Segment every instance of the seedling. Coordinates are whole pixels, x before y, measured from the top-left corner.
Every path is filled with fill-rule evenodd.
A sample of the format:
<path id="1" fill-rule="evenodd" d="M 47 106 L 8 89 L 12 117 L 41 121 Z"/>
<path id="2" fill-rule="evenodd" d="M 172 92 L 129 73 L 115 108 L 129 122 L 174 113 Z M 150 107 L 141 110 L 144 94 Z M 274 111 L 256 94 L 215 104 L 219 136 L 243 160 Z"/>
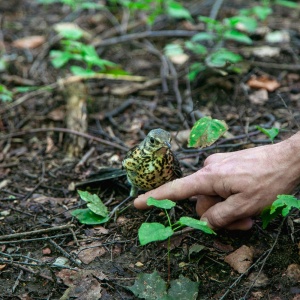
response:
<path id="1" fill-rule="evenodd" d="M 82 0 L 36 0 L 37 2 L 42 4 L 47 5 L 55 3 L 60 3 L 64 5 L 69 6 L 72 10 L 85 9 L 100 9 L 104 8 L 104 6 L 98 3 L 92 2 L 94 1 Z"/>
<path id="2" fill-rule="evenodd" d="M 295 208 L 300 209 L 300 200 L 291 195 L 278 195 L 276 200 L 272 203 L 271 207 L 269 207 L 265 208 L 261 214 L 261 216 L 263 223 L 263 229 L 265 229 L 270 222 L 272 220 L 281 214 L 283 217 L 287 216 L 291 209 Z"/>
<path id="3" fill-rule="evenodd" d="M 119 4 L 128 9 L 131 14 L 133 15 L 137 13 L 141 12 L 146 15 L 147 20 L 148 24 L 153 24 L 156 19 L 161 15 L 165 13 L 169 16 L 173 18 L 178 18 L 192 20 L 191 13 L 178 2 L 173 0 L 143 0 L 139 1 L 121 0 L 111 0 L 110 2 L 115 4 Z"/>
<path id="4" fill-rule="evenodd" d="M 82 191 L 78 190 L 78 194 L 79 194 L 81 199 L 87 202 L 87 207 L 89 208 L 81 209 L 77 209 L 71 212 L 71 215 L 75 217 L 79 220 L 79 222 L 83 224 L 94 225 L 105 223 L 110 219 L 107 207 L 105 206 L 101 200 L 96 194 L 92 194 L 86 191 Z"/>
<path id="5" fill-rule="evenodd" d="M 13 96 L 13 92 L 9 91 L 4 85 L 0 84 L 0 100 L 3 102 L 10 102 L 14 99 L 12 98 Z"/>
<path id="6" fill-rule="evenodd" d="M 279 129 L 277 128 L 266 129 L 259 126 L 256 126 L 256 128 L 267 136 L 272 142 L 272 144 L 275 138 L 278 134 L 279 133 Z"/>
<path id="7" fill-rule="evenodd" d="M 206 222 L 196 219 L 189 217 L 181 217 L 177 222 L 173 223 L 171 222 L 170 217 L 167 211 L 176 206 L 176 203 L 172 201 L 167 199 L 163 200 L 157 200 L 150 196 L 147 201 L 147 205 L 152 206 L 163 209 L 166 215 L 168 222 L 168 226 L 156 222 L 152 223 L 146 223 L 148 222 L 143 223 L 139 229 L 138 234 L 139 240 L 141 245 L 145 245 L 151 242 L 165 240 L 171 237 L 174 233 L 176 231 L 180 229 L 185 226 L 188 226 L 202 231 L 208 234 L 217 234 L 209 227 L 208 227 Z"/>
<path id="8" fill-rule="evenodd" d="M 124 74 L 128 73 L 118 67 L 118 65 L 110 61 L 100 58 L 95 48 L 91 45 L 87 45 L 84 43 L 79 41 L 82 37 L 84 33 L 81 29 L 77 28 L 65 28 L 61 27 L 56 29 L 62 37 L 63 37 L 61 41 L 62 50 L 54 50 L 50 51 L 50 56 L 52 65 L 56 68 L 61 68 L 65 65 L 70 61 L 78 61 L 82 63 L 85 67 L 77 66 L 71 66 L 70 68 L 71 72 L 75 75 L 82 76 L 86 76 L 93 75 L 97 73 L 104 73 L 117 75 Z"/>

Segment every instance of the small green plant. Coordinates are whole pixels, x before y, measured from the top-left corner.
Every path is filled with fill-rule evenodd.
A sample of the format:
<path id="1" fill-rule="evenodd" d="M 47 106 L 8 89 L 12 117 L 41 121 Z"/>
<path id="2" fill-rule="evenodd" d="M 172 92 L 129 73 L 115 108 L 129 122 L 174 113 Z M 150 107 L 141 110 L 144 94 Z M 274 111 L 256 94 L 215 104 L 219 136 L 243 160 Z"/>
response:
<path id="1" fill-rule="evenodd" d="M 278 215 L 282 215 L 283 217 L 287 216 L 291 209 L 296 208 L 296 209 L 300 210 L 300 200 L 299 200 L 295 197 L 291 195 L 278 195 L 276 200 L 272 203 L 271 207 L 269 207 L 265 208 L 261 214 L 261 216 L 263 223 L 263 229 L 265 229 L 270 222 L 272 220 L 278 216 Z"/>
<path id="2" fill-rule="evenodd" d="M 268 129 L 266 129 L 259 126 L 256 126 L 256 128 L 267 136 L 272 142 L 272 144 L 275 138 L 278 134 L 279 133 L 279 129 L 277 128 L 273 128 L 275 127 Z"/>
<path id="3" fill-rule="evenodd" d="M 4 85 L 0 84 L 0 100 L 3 102 L 11 102 L 13 99 L 13 92 L 9 91 Z"/>
<path id="4" fill-rule="evenodd" d="M 157 200 L 151 197 L 149 197 L 147 201 L 147 205 L 156 207 L 164 210 L 168 221 L 168 227 L 160 223 L 155 222 L 151 223 L 146 223 L 148 222 L 143 223 L 139 229 L 138 234 L 139 240 L 141 245 L 145 245 L 151 242 L 165 240 L 171 237 L 174 233 L 176 231 L 180 229 L 185 226 L 188 226 L 202 231 L 208 234 L 216 234 L 212 229 L 208 227 L 206 222 L 202 221 L 189 217 L 181 217 L 177 222 L 173 223 L 171 221 L 168 212 L 168 210 L 176 206 L 176 203 L 172 201 L 167 199 L 163 200 Z"/>
<path id="5" fill-rule="evenodd" d="M 117 75 L 123 74 L 127 74 L 126 72 L 118 67 L 118 65 L 110 61 L 100 58 L 93 45 L 87 45 L 79 40 L 84 34 L 82 30 L 78 28 L 62 28 L 58 28 L 59 33 L 63 38 L 61 41 L 62 50 L 54 50 L 50 51 L 50 56 L 52 65 L 56 68 L 60 68 L 67 64 L 70 61 L 74 60 L 83 63 L 84 67 L 76 66 L 71 66 L 70 69 L 74 75 L 85 76 L 93 75 L 97 73 L 105 73 Z"/>
<path id="6" fill-rule="evenodd" d="M 140 273 L 134 283 L 131 287 L 126 287 L 137 297 L 141 299 L 152 300 L 172 300 L 176 299 L 185 300 L 193 300 L 197 299 L 198 293 L 198 289 L 199 283 L 190 280 L 181 275 L 175 280 L 171 280 L 169 289 L 167 289 L 168 285 L 160 276 L 156 270 L 151 274 Z"/>
<path id="7" fill-rule="evenodd" d="M 110 219 L 107 207 L 105 206 L 101 200 L 96 194 L 92 194 L 86 191 L 82 191 L 78 190 L 78 193 L 83 201 L 87 202 L 87 207 L 89 208 L 81 209 L 77 209 L 71 212 L 71 215 L 75 217 L 79 220 L 80 223 L 85 224 L 94 225 L 101 224 L 106 222 Z"/>
<path id="8" fill-rule="evenodd" d="M 143 12 L 147 17 L 147 22 L 152 25 L 157 18 L 157 17 L 163 14 L 167 14 L 169 16 L 173 18 L 180 18 L 185 19 L 192 20 L 191 13 L 178 2 L 173 0 L 154 0 L 156 1 L 150 0 L 133 1 L 131 0 L 111 0 L 110 2 L 115 5 L 118 4 L 128 9 L 131 14 L 134 14 L 139 12 Z"/>
<path id="9" fill-rule="evenodd" d="M 47 5 L 55 3 L 60 3 L 63 5 L 69 6 L 72 10 L 85 9 L 100 9 L 104 8 L 104 6 L 98 3 L 93 2 L 95 1 L 81 0 L 35 0 L 39 3 L 44 4 L 42 5 Z"/>

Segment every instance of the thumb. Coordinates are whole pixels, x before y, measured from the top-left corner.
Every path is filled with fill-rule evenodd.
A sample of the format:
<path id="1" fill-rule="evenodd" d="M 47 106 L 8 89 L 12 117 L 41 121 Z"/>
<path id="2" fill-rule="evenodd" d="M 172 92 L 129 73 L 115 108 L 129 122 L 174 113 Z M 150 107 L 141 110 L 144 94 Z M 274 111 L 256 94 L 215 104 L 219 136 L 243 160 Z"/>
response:
<path id="1" fill-rule="evenodd" d="M 248 230 L 252 227 L 253 223 L 252 219 L 249 217 L 249 213 L 243 205 L 239 194 L 235 194 L 227 198 L 225 201 L 219 202 L 212 206 L 202 215 L 201 220 L 207 222 L 210 227 L 215 229 L 220 228 L 226 228 L 230 230 Z"/>

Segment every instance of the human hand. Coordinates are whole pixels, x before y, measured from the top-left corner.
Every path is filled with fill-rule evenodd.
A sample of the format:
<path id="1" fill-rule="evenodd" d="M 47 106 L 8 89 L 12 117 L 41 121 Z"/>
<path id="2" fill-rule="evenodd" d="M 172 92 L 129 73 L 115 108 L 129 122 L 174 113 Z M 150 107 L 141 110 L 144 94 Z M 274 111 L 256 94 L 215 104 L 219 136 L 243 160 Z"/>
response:
<path id="1" fill-rule="evenodd" d="M 146 202 L 148 197 L 153 197 L 157 199 L 170 199 L 175 201 L 192 197 L 197 200 L 196 207 L 197 213 L 203 217 L 201 219 L 207 221 L 209 226 L 216 228 L 224 227 L 230 229 L 249 230 L 253 224 L 251 217 L 259 214 L 265 207 L 270 205 L 276 198 L 278 194 L 290 193 L 300 182 L 300 132 L 291 138 L 278 144 L 263 146 L 245 150 L 230 153 L 214 154 L 208 157 L 205 161 L 202 169 L 191 175 L 173 181 L 165 184 L 138 197 L 134 203 L 135 207 L 139 209 L 144 209 L 148 208 Z"/>

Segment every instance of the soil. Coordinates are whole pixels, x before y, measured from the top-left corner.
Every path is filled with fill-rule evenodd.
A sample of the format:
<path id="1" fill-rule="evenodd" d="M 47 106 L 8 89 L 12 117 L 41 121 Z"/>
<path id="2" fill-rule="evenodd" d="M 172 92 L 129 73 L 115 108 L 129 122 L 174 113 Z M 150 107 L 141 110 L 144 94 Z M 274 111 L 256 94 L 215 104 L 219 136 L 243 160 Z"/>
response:
<path id="1" fill-rule="evenodd" d="M 147 36 L 139 39 L 136 35 L 124 42 L 109 39 L 147 31 L 143 14 L 129 17 L 126 11 L 119 7 L 110 13 L 106 10 L 84 10 L 72 11 L 68 6 L 57 3 L 45 5 L 32 0 L 0 1 L 0 11 L 5 12 L 0 17 L 0 59 L 7 64 L 0 72 L 1 81 L 14 95 L 13 102 L 0 102 L 0 299 L 138 299 L 125 287 L 132 285 L 139 274 L 157 270 L 163 279 L 177 279 L 180 275 L 200 283 L 198 299 L 300 299 L 300 221 L 299 210 L 294 211 L 285 219 L 277 217 L 264 231 L 260 217 L 256 219 L 253 228 L 246 232 L 234 232 L 219 230 L 217 236 L 206 235 L 198 231 L 184 231 L 171 239 L 170 270 L 168 264 L 166 243 L 151 243 L 145 246 L 140 245 L 137 236 L 138 230 L 143 222 L 165 222 L 164 214 L 157 208 L 146 212 L 136 210 L 131 202 L 125 203 L 115 218 L 104 224 L 94 226 L 81 224 L 71 214 L 72 210 L 86 207 L 85 202 L 79 199 L 76 188 L 97 193 L 110 210 L 128 196 L 129 187 L 123 172 L 119 172 L 122 160 L 129 148 L 140 142 L 151 129 L 160 127 L 173 133 L 175 142 L 172 147 L 180 159 L 184 176 L 202 167 L 204 159 L 212 153 L 233 151 L 269 144 L 269 139 L 258 131 L 255 126 L 278 127 L 282 129 L 274 142 L 286 139 L 298 130 L 300 122 L 300 65 L 299 61 L 300 11 L 278 6 L 273 7 L 274 13 L 261 25 L 271 31 L 285 30 L 291 39 L 270 46 L 279 48 L 279 56 L 258 57 L 250 53 L 244 60 L 245 71 L 240 74 L 230 73 L 225 76 L 217 69 L 207 70 L 189 85 L 186 79 L 188 62 L 176 65 L 167 61 L 162 51 L 166 44 L 188 38 L 175 35 L 180 30 L 186 32 L 200 29 L 196 25 L 183 20 L 175 21 L 162 16 L 153 26 L 153 31 L 173 30 L 174 36 Z M 61 48 L 53 25 L 63 22 L 76 23 L 90 34 L 85 43 L 94 44 L 101 57 L 116 63 L 132 75 L 145 77 L 141 83 L 132 78 L 116 80 L 107 76 L 69 83 L 66 79 L 70 74 L 69 65 L 56 70 L 50 62 L 49 51 Z M 190 129 L 198 118 L 205 114 L 227 122 L 230 134 L 214 146 L 193 150 L 188 149 L 184 130 Z M 225 262 L 225 256 L 244 245 L 253 250 L 252 270 L 242 275 Z M 279 82 L 279 88 L 267 91 L 265 86 L 260 88 L 268 94 L 265 100 L 255 98 L 257 90 L 249 85 L 249 79 L 255 77 Z M 193 203 L 186 199 L 177 205 L 172 218 L 177 219 L 183 216 L 197 217 Z M 217 17 L 222 18 L 234 15 L 244 4 L 240 1 L 225 1 Z M 17 47 L 13 41 L 32 36 L 43 36 L 44 42 L 32 48 Z M 190 4 L 195 14 L 210 15 L 211 1 L 196 1 Z M 228 47 L 245 55 L 247 47 L 237 47 L 237 43 L 228 43 Z M 263 37 L 253 34 L 254 46 L 266 45 Z M 74 111 L 83 117 L 80 121 L 73 123 L 70 114 Z M 16 89 L 21 86 L 33 88 L 22 93 Z M 103 178 L 103 168 L 110 168 L 110 175 Z M 261 280 L 251 283 L 257 274 Z M 47 87 L 37 91 L 33 87 Z M 197 245 L 199 252 L 191 252 Z M 73 96 L 76 105 L 69 101 Z M 107 46 L 100 43 L 108 40 Z M 298 189 L 294 194 L 299 198 Z"/>

